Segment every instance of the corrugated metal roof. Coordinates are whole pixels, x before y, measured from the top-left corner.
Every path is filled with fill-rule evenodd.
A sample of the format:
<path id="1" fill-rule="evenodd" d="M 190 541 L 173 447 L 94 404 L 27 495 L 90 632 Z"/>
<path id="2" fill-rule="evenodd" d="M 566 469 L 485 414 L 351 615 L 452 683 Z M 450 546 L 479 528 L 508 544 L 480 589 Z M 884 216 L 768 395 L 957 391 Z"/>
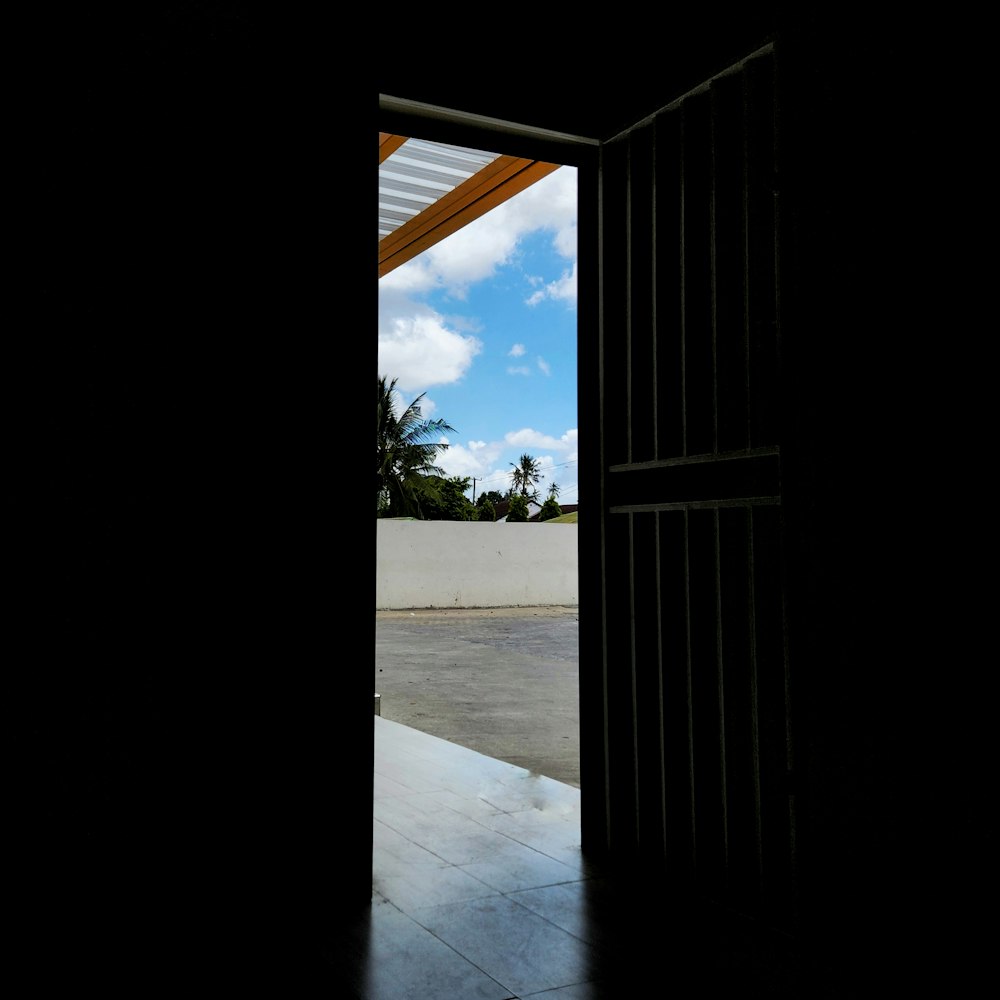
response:
<path id="1" fill-rule="evenodd" d="M 379 132 L 379 216 L 378 271 L 380 278 L 514 196 L 558 168 L 557 164 Z"/>
<path id="2" fill-rule="evenodd" d="M 486 166 L 498 158 L 498 154 L 409 138 L 379 166 L 379 240 L 390 234 Z"/>

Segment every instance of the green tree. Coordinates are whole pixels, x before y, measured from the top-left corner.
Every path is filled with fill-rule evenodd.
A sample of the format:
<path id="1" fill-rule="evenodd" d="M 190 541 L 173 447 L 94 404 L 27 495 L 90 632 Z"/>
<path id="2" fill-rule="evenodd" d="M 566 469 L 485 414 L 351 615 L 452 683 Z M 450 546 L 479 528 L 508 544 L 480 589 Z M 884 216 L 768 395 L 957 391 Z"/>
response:
<path id="1" fill-rule="evenodd" d="M 484 491 L 476 498 L 476 507 L 482 507 L 487 503 L 491 503 L 494 507 L 504 500 L 504 494 L 496 490 Z"/>
<path id="2" fill-rule="evenodd" d="M 545 521 L 562 515 L 562 511 L 561 507 L 556 499 L 561 489 L 555 481 L 550 484 L 548 496 L 539 513 L 538 521 Z"/>
<path id="3" fill-rule="evenodd" d="M 478 513 L 477 520 L 481 522 L 496 522 L 496 509 L 494 503 L 488 499 L 481 504 L 477 502 L 476 509 Z"/>
<path id="4" fill-rule="evenodd" d="M 512 493 L 509 499 L 509 505 L 506 517 L 507 522 L 527 522 L 529 517 L 529 512 L 528 501 L 524 495 Z"/>
<path id="5" fill-rule="evenodd" d="M 553 517 L 558 517 L 562 516 L 562 507 L 559 506 L 559 501 L 549 496 L 542 505 L 542 509 L 538 513 L 538 521 L 551 521 Z"/>
<path id="6" fill-rule="evenodd" d="M 537 460 L 528 454 L 522 454 L 518 463 L 508 463 L 513 467 L 511 492 L 511 496 L 518 493 L 529 502 L 537 503 L 539 499 L 539 492 L 536 485 L 541 476 L 540 466 Z"/>
<path id="7" fill-rule="evenodd" d="M 470 487 L 471 479 L 467 477 L 452 477 L 445 479 L 435 476 L 428 476 L 424 485 L 425 491 L 421 498 L 422 515 L 424 520 L 469 521 L 475 518 L 476 509 L 465 494 Z"/>
<path id="8" fill-rule="evenodd" d="M 542 506 L 538 518 L 539 521 L 546 521 L 555 517 L 561 516 L 562 510 L 560 505 L 551 493 Z"/>
<path id="9" fill-rule="evenodd" d="M 444 477 L 444 471 L 435 464 L 436 456 L 448 446 L 433 439 L 443 433 L 455 430 L 442 419 L 428 420 L 423 418 L 420 404 L 425 394 L 421 394 L 398 416 L 395 411 L 396 379 L 389 381 L 383 376 L 378 376 L 377 448 L 377 516 L 397 517 L 406 515 L 423 519 L 422 500 L 433 494 L 434 489 L 427 481 L 428 476 Z"/>

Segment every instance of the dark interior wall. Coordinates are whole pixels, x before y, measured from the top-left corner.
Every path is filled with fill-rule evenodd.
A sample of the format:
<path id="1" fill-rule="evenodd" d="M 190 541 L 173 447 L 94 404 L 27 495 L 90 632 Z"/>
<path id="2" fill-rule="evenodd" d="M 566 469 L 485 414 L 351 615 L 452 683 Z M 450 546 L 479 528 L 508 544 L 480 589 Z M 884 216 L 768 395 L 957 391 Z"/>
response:
<path id="1" fill-rule="evenodd" d="M 345 414 L 355 425 L 362 401 L 350 369 L 365 352 L 340 327 L 333 301 L 356 316 L 376 283 L 361 254 L 332 253 L 333 186 L 363 183 L 373 172 L 330 168 L 330 146 L 317 131 L 320 56 L 292 28 L 238 5 L 154 5 L 121 20 L 107 12 L 79 11 L 50 26 L 31 78 L 32 124 L 19 153 L 18 283 L 26 301 L 12 334 L 10 436 L 14 449 L 12 623 L 3 702 L 10 949 L 42 994 L 69 984 L 129 996 L 167 988 L 265 986 L 274 972 L 289 989 L 317 952 L 316 941 L 341 906 L 370 900 L 372 715 L 370 674 L 355 653 L 372 639 L 357 623 L 368 619 L 374 587 L 374 544 L 346 589 L 336 500 Z M 360 566 L 367 542 L 354 532 Z M 355 302 L 332 289 L 357 289 Z"/>
<path id="2" fill-rule="evenodd" d="M 909 696 L 894 664 L 908 642 L 902 612 L 911 521 L 898 493 L 902 443 L 891 429 L 907 406 L 898 375 L 906 360 L 899 335 L 912 316 L 913 219 L 906 213 L 912 194 L 904 149 L 912 140 L 909 121 L 885 89 L 902 85 L 881 47 L 835 32 L 804 31 L 786 38 L 777 58 L 782 95 L 779 137 L 779 185 L 782 209 L 781 300 L 785 435 L 782 463 L 788 574 L 788 607 L 794 758 L 790 779 L 796 804 L 800 920 L 810 940 L 827 963 L 860 967 L 899 945 L 901 892 L 908 888 L 902 841 L 916 829 L 900 809 L 908 804 L 911 758 L 897 723 Z"/>
<path id="3" fill-rule="evenodd" d="M 991 835 L 980 811 L 985 731 L 957 676 L 973 631 L 971 579 L 962 567 L 964 539 L 980 533 L 975 514 L 961 526 L 941 507 L 968 489 L 979 462 L 967 447 L 977 431 L 962 399 L 963 361 L 954 335 L 967 328 L 969 243 L 965 199 L 979 200 L 973 186 L 958 194 L 974 143 L 969 104 L 953 91 L 951 52 L 930 71 L 925 55 L 937 46 L 926 27 L 875 22 L 862 29 L 818 18 L 785 34 L 778 48 L 780 111 L 778 186 L 782 204 L 782 334 L 786 428 L 782 467 L 788 563 L 788 607 L 795 759 L 791 777 L 798 810 L 797 844 L 803 926 L 833 965 L 928 975 L 937 963 L 917 958 L 921 947 L 947 956 L 948 975 L 962 976 L 975 958 L 975 931 L 959 887 L 979 870 Z"/>

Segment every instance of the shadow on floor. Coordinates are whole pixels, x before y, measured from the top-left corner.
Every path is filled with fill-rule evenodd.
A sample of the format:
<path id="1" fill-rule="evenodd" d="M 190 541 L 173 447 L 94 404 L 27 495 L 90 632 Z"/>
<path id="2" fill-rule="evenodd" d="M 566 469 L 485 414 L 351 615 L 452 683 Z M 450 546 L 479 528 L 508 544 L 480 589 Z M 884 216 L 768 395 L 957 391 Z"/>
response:
<path id="1" fill-rule="evenodd" d="M 588 864 L 580 850 L 580 790 L 385 719 L 375 718 L 374 852 L 372 905 L 346 921 L 327 955 L 348 998 L 361 1000 L 507 1000 L 530 997 L 551 1000 L 599 1000 L 651 996 L 691 997 L 715 996 L 722 988 L 742 997 L 836 997 L 849 995 L 812 982 L 804 995 L 793 956 L 778 945 L 750 941 L 737 927 L 664 911 L 662 889 L 624 884 Z"/>

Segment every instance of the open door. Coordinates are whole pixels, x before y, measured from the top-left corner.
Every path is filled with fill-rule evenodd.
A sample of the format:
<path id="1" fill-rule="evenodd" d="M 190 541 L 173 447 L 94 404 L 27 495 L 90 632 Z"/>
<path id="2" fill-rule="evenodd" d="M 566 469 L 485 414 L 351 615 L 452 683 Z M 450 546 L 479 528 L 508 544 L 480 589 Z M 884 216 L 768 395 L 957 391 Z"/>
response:
<path id="1" fill-rule="evenodd" d="M 581 596 L 581 688 L 584 850 L 669 877 L 669 884 L 780 926 L 792 923 L 793 806 L 788 783 L 790 752 L 782 587 L 777 212 L 773 57 L 763 49 L 603 146 L 600 167 L 600 328 L 592 344 L 581 344 L 581 371 L 588 346 L 596 359 L 590 385 L 581 385 L 581 422 L 589 400 L 599 401 L 599 427 L 585 432 L 601 442 L 598 483 L 588 483 L 588 496 L 600 497 L 586 536 L 581 525 L 581 577 L 601 582 Z M 599 614 L 586 615 L 586 593 L 598 603 Z"/>

